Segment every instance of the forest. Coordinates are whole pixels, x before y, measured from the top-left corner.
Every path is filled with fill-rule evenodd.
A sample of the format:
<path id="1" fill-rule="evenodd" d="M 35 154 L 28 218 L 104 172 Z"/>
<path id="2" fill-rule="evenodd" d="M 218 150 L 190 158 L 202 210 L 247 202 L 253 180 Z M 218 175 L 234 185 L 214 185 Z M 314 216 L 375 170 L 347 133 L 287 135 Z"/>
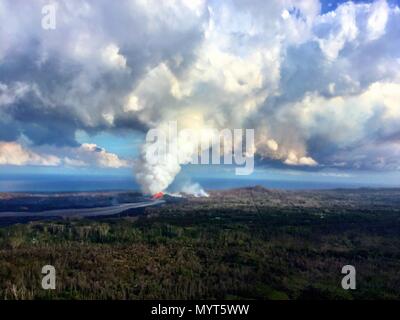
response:
<path id="1" fill-rule="evenodd" d="M 307 191 L 279 191 L 256 187 L 225 191 L 212 191 L 209 198 L 188 198 L 177 201 L 169 201 L 160 207 L 150 207 L 137 211 L 133 210 L 117 216 L 86 219 L 81 218 L 34 220 L 0 226 L 0 299 L 280 299 L 400 299 L 400 189 Z M 341 286 L 343 265 L 354 265 L 357 271 L 357 290 L 344 290 Z M 53 265 L 56 270 L 56 290 L 44 290 L 41 286 L 41 270 L 43 265 Z"/>

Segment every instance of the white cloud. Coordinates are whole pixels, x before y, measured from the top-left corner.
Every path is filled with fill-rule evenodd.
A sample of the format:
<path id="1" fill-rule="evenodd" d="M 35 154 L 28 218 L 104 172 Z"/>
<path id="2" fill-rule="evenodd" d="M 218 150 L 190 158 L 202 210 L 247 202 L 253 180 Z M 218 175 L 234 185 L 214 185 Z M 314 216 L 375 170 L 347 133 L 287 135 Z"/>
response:
<path id="1" fill-rule="evenodd" d="M 72 167 L 90 167 L 88 166 L 107 168 L 116 168 L 127 167 L 130 165 L 129 161 L 121 159 L 115 154 L 107 152 L 105 149 L 99 147 L 95 144 L 83 144 L 77 148 L 69 147 L 58 148 L 56 147 L 28 147 L 16 142 L 0 142 L 0 165 L 13 165 L 20 166 L 24 165 L 41 166 L 57 166 L 64 165 Z M 53 155 L 57 153 L 57 157 Z"/>
<path id="2" fill-rule="evenodd" d="M 114 44 L 110 44 L 104 48 L 102 52 L 102 56 L 105 62 L 111 66 L 115 67 L 116 68 L 125 68 L 126 66 L 126 58 L 122 55 L 119 53 L 120 49 Z"/>
<path id="3" fill-rule="evenodd" d="M 78 148 L 74 150 L 74 154 L 76 159 L 84 162 L 88 165 L 92 165 L 100 167 L 111 168 L 117 168 L 126 167 L 129 165 L 128 161 L 120 159 L 116 154 L 110 153 L 104 149 L 99 147 L 95 144 L 90 144 L 84 143 Z"/>
<path id="4" fill-rule="evenodd" d="M 277 151 L 278 149 L 278 145 L 276 141 L 272 139 L 268 139 L 266 143 L 269 149 L 273 151 Z"/>
<path id="5" fill-rule="evenodd" d="M 315 166 L 318 164 L 315 160 L 310 157 L 298 157 L 294 151 L 290 151 L 287 158 L 284 162 L 285 164 L 290 165 L 296 165 L 311 166 Z"/>
<path id="6" fill-rule="evenodd" d="M 319 17 L 315 25 L 316 30 L 320 32 L 320 36 L 317 38 L 321 49 L 328 59 L 333 60 L 337 58 L 340 52 L 348 42 L 355 40 L 359 32 L 356 21 L 356 6 L 351 2 L 341 5 L 336 11 L 330 12 Z"/>
<path id="7" fill-rule="evenodd" d="M 368 18 L 367 24 L 368 36 L 369 40 L 375 40 L 382 36 L 385 32 L 386 25 L 388 20 L 389 12 L 390 10 L 386 0 L 378 0 L 372 4 L 371 8 L 371 12 Z"/>
<path id="8" fill-rule="evenodd" d="M 40 155 L 25 148 L 19 144 L 15 142 L 0 142 L 0 165 L 14 165 L 18 166 L 27 165 L 51 166 L 55 166 L 60 165 L 61 161 L 58 157 L 51 155 Z"/>

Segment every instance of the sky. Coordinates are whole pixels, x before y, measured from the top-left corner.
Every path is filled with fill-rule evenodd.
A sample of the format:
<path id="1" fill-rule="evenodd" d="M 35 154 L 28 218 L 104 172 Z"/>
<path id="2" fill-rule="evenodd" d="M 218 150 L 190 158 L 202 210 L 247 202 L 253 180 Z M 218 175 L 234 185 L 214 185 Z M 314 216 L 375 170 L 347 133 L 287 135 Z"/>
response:
<path id="1" fill-rule="evenodd" d="M 151 129 L 164 127 L 169 121 L 178 121 L 180 128 L 254 129 L 255 171 L 249 178 L 338 181 L 359 181 L 367 183 L 396 184 L 400 179 L 400 12 L 398 1 L 385 1 L 251 0 L 247 1 L 185 0 L 148 1 L 144 0 L 98 1 L 64 0 L 29 1 L 0 0 L 0 176 L 6 174 L 66 174 L 123 175 L 139 181 L 145 191 L 152 192 L 167 188 L 177 176 L 238 178 L 230 166 L 202 166 L 168 163 L 155 167 L 146 162 L 146 133 Z M 44 5 L 55 5 L 55 28 L 45 29 L 42 23 L 47 11 L 42 12 Z"/>

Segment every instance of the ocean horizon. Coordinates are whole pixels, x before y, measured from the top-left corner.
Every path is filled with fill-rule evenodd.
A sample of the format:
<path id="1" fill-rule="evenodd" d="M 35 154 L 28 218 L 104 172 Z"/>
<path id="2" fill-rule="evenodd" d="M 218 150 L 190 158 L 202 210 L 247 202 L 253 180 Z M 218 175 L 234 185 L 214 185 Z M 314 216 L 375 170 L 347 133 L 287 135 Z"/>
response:
<path id="1" fill-rule="evenodd" d="M 0 192 L 84 192 L 107 191 L 139 191 L 140 187 L 135 181 L 133 177 L 121 176 L 96 176 L 60 175 L 2 175 L 0 182 Z M 328 189 L 347 188 L 351 189 L 358 188 L 391 188 L 400 186 L 345 182 L 335 182 L 313 181 L 291 180 L 258 179 L 212 178 L 193 178 L 191 182 L 200 184 L 205 190 L 216 190 L 249 187 L 259 185 L 268 188 L 275 189 L 298 190 Z"/>

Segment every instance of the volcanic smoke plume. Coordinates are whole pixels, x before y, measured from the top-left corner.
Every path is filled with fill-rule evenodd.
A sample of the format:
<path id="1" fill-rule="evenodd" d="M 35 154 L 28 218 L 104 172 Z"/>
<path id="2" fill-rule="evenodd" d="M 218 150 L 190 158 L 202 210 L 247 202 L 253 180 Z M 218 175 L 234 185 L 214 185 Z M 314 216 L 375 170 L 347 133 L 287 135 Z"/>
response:
<path id="1" fill-rule="evenodd" d="M 125 99 L 124 110 L 130 111 L 134 121 L 143 124 L 147 128 L 164 128 L 170 120 L 178 121 L 180 128 L 255 129 L 255 151 L 260 160 L 294 168 L 305 167 L 343 169 L 398 169 L 400 148 L 394 137 L 399 137 L 400 114 L 398 108 L 400 84 L 399 62 L 399 42 L 393 40 L 399 38 L 400 9 L 383 0 L 366 5 L 349 2 L 339 5 L 335 11 L 323 14 L 318 1 L 262 1 L 263 11 L 257 6 L 244 6 L 241 1 L 204 3 L 200 0 L 199 7 L 182 9 L 182 19 L 175 20 L 188 22 L 178 30 L 186 30 L 185 43 L 169 57 L 152 64 L 141 76 Z M 143 145 L 140 158 L 135 165 L 135 176 L 145 194 L 154 194 L 166 190 L 181 170 L 181 166 L 189 163 L 197 144 L 189 138 L 179 141 L 179 148 L 164 151 L 164 161 L 156 163 L 149 161 L 154 143 L 148 141 Z M 186 39 L 194 39 L 190 47 Z"/>
<path id="2" fill-rule="evenodd" d="M 140 185 L 143 193 L 146 194 L 156 195 L 161 193 L 167 189 L 181 170 L 181 165 L 190 163 L 194 155 L 197 154 L 197 150 L 200 141 L 190 136 L 183 134 L 171 137 L 166 134 L 169 129 L 167 124 L 157 127 L 158 132 L 163 132 L 167 138 L 165 141 L 165 148 L 157 149 L 159 152 L 155 158 L 155 149 L 159 141 L 149 142 L 145 143 L 142 147 L 142 151 L 140 157 L 135 163 L 134 168 L 136 180 Z M 197 196 L 207 196 L 207 193 L 197 184 L 189 185 L 185 184 L 180 191 L 187 194 L 191 194 Z"/>

